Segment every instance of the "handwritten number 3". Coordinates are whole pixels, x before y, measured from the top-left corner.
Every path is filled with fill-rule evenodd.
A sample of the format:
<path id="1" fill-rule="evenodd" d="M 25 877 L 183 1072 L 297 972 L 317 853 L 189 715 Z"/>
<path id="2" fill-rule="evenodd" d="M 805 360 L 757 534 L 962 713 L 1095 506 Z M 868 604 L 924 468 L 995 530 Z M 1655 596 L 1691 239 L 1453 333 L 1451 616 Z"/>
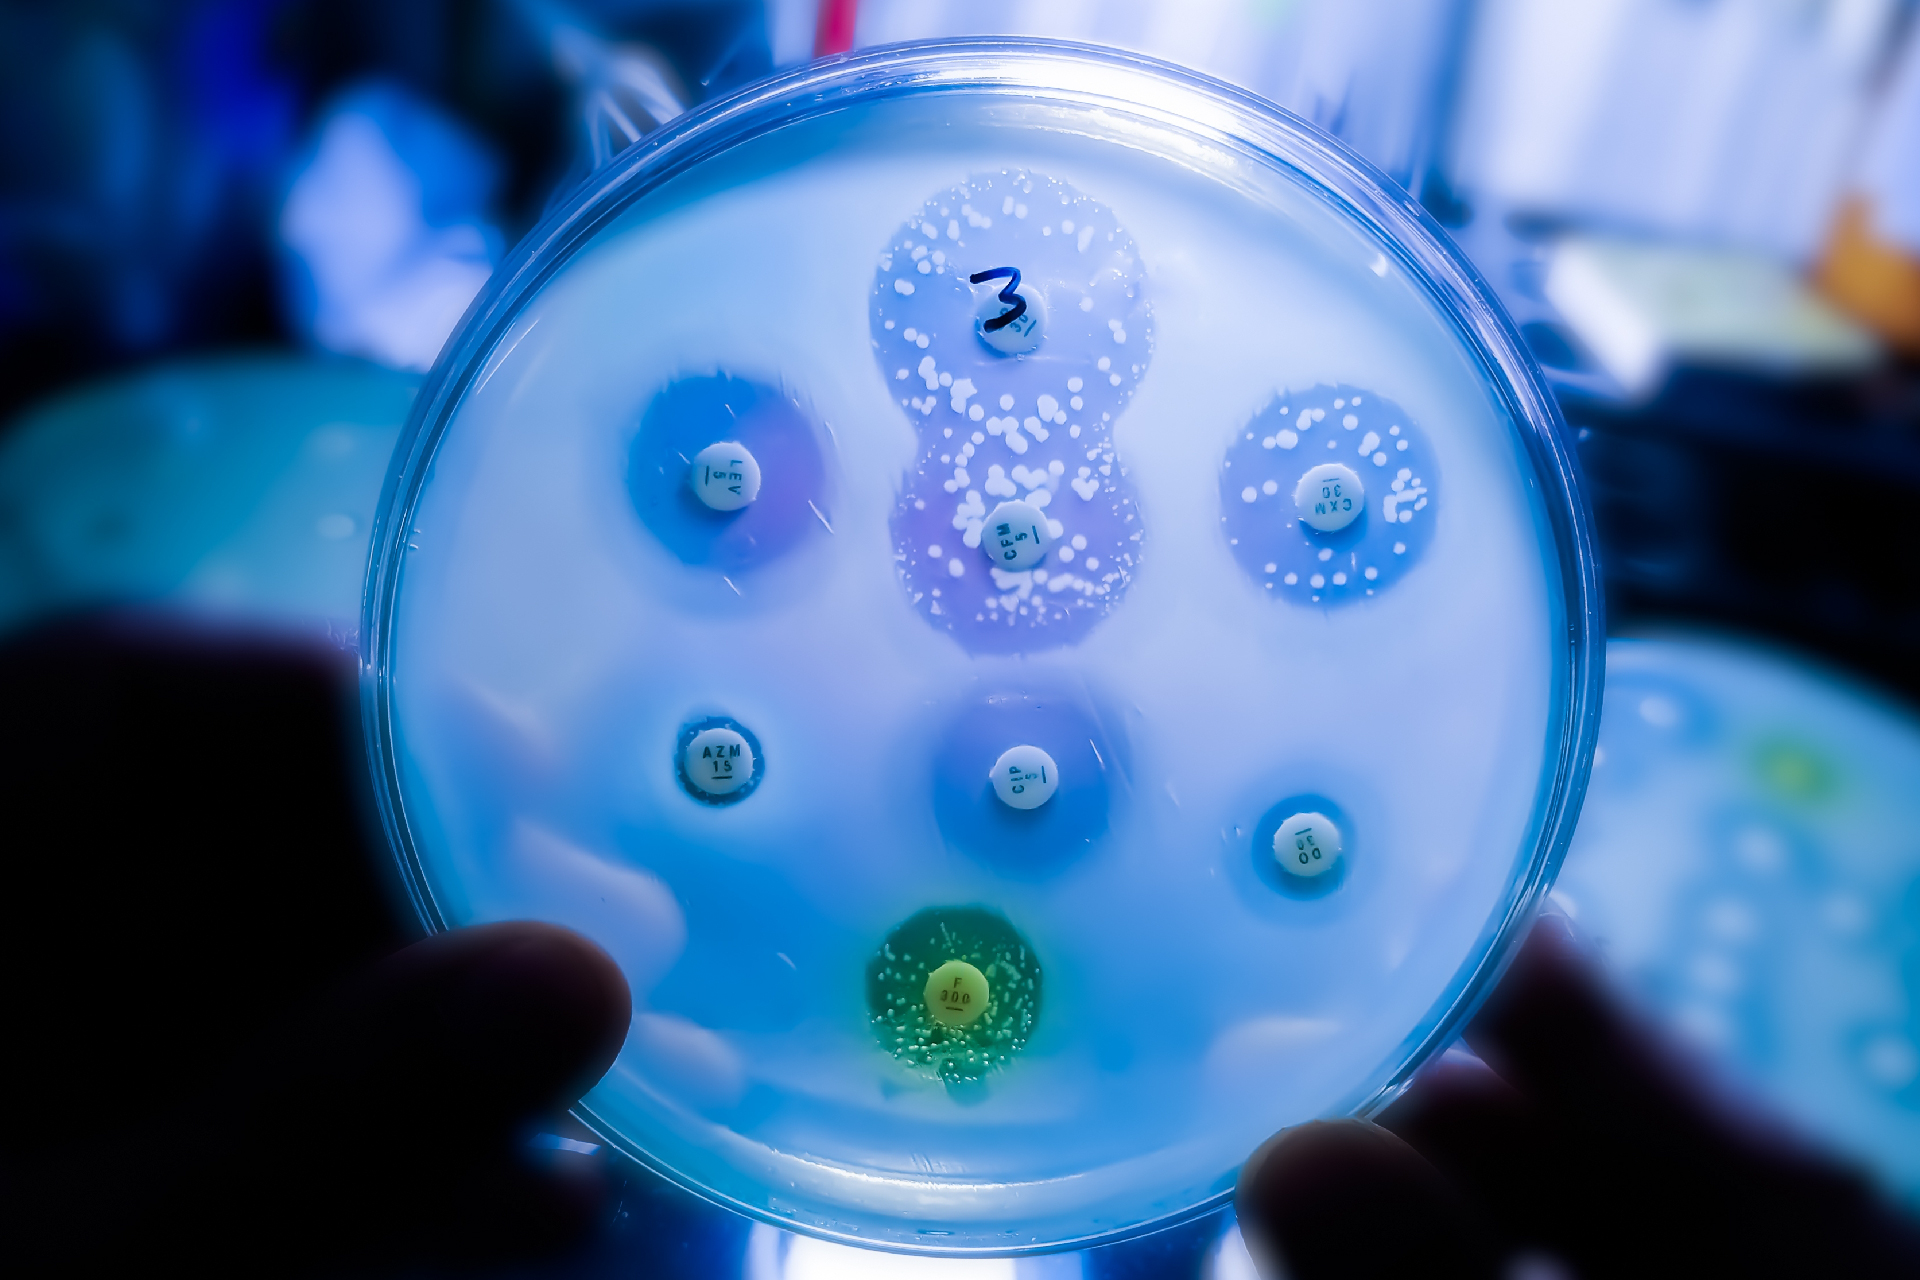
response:
<path id="1" fill-rule="evenodd" d="M 1001 289 L 997 296 L 1000 301 L 1009 305 L 1010 309 L 998 316 L 983 322 L 982 329 L 986 332 L 993 332 L 1010 324 L 1024 314 L 1028 305 L 1026 300 L 1017 293 L 1021 277 L 1020 270 L 1012 267 L 998 267 L 975 273 L 969 277 L 970 283 L 979 284 L 995 279 L 1009 278 L 1009 282 Z"/>

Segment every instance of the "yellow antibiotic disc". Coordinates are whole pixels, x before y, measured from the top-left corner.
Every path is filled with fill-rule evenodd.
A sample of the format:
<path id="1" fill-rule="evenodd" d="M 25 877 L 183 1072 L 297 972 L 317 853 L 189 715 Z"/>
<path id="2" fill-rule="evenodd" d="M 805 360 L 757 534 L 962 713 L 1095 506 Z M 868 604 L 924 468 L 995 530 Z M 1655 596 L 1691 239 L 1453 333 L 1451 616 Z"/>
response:
<path id="1" fill-rule="evenodd" d="M 962 960 L 950 960 L 929 974 L 924 993 L 925 1004 L 930 1015 L 941 1025 L 954 1028 L 970 1025 L 984 1013 L 989 1001 L 989 985 L 984 975 L 974 966 Z"/>

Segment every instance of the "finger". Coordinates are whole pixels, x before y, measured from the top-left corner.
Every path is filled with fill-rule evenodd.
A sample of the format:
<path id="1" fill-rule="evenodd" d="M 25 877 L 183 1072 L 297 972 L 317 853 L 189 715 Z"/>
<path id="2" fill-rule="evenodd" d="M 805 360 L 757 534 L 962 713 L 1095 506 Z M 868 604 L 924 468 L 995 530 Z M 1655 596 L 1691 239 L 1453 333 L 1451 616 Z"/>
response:
<path id="1" fill-rule="evenodd" d="M 1554 1254 L 1557 1243 L 1584 1225 L 1583 1206 L 1568 1204 L 1566 1165 L 1574 1164 L 1564 1139 L 1523 1095 L 1472 1055 L 1454 1049 L 1422 1070 L 1406 1093 L 1378 1117 L 1380 1124 L 1401 1138 L 1428 1160 L 1477 1211 L 1507 1248 L 1545 1254 Z"/>
<path id="2" fill-rule="evenodd" d="M 1696 1128 L 1701 1111 L 1673 1062 L 1663 1061 L 1657 1040 L 1613 1001 L 1567 922 L 1559 916 L 1543 916 L 1534 926 L 1501 983 L 1468 1028 L 1464 1039 L 1494 1071 L 1550 1114 L 1593 1118 L 1610 1125 L 1627 1118 Z"/>
<path id="3" fill-rule="evenodd" d="M 1738 1162 L 1764 1157 L 1796 1158 L 1807 1154 L 1787 1134 L 1752 1111 L 1738 1111 L 1732 1094 L 1715 1086 L 1705 1066 L 1614 996 L 1595 957 L 1563 916 L 1545 914 L 1535 924 L 1511 967 L 1465 1033 L 1465 1040 L 1494 1071 L 1526 1098 L 1544 1121 L 1607 1146 L 1635 1144 L 1696 1159 L 1713 1152 Z"/>
<path id="4" fill-rule="evenodd" d="M 632 1003 L 621 971 L 596 947 L 575 933 L 549 925 L 518 922 L 455 931 L 412 946 L 350 988 L 270 1055 L 276 1078 L 252 1095 L 245 1146 L 273 1186 L 276 1206 L 296 1205 L 301 1219 L 329 1223 L 326 1243 L 335 1255 L 444 1258 L 518 1254 L 570 1238 L 597 1219 L 608 1191 L 601 1163 L 567 1155 L 535 1160 L 524 1147 L 531 1130 L 576 1101 L 608 1069 L 626 1034 Z M 276 1207 L 276 1230 L 286 1230 L 286 1209 Z"/>
<path id="5" fill-rule="evenodd" d="M 1667 1261 L 1706 1273 L 1907 1274 L 1920 1265 L 1920 1238 L 1862 1179 L 1752 1110 L 1739 1110 L 1730 1093 L 1713 1088 L 1707 1073 L 1610 995 L 1594 962 L 1563 918 L 1543 917 L 1467 1033 L 1467 1040 L 1495 1071 L 1525 1097 L 1537 1121 L 1529 1164 L 1543 1184 L 1558 1185 L 1564 1230 L 1559 1252 L 1581 1273 L 1602 1274 L 1645 1267 L 1648 1241 L 1665 1239 Z M 1637 1231 L 1621 1232 L 1620 1221 L 1633 1221 Z"/>
<path id="6" fill-rule="evenodd" d="M 197 1103 L 119 1141 L 107 1162 L 82 1151 L 52 1149 L 24 1156 L 7 1172 L 7 1251 L 56 1271 L 81 1271 L 178 1254 L 216 1270 L 261 1262 L 287 1273 L 524 1252 L 565 1239 L 600 1216 L 607 1182 L 589 1160 L 527 1157 L 524 1140 L 533 1124 L 570 1104 L 612 1063 L 630 1017 L 630 999 L 620 971 L 592 943 L 564 930 L 537 924 L 503 924 L 442 935 L 408 948 L 250 1057 Z"/>
<path id="7" fill-rule="evenodd" d="M 282 1098 L 324 1081 L 323 1094 L 369 1118 L 405 1115 L 414 1129 L 424 1120 L 445 1128 L 444 1142 L 474 1136 L 488 1142 L 540 1113 L 566 1108 L 606 1072 L 625 1037 L 632 1003 L 622 972 L 597 946 L 572 931 L 536 922 L 513 922 L 470 928 L 436 936 L 405 950 L 344 991 L 315 1022 L 293 1038 L 299 1051 Z M 287 1099 L 295 1112 L 305 1109 L 301 1098 Z"/>
<path id="8" fill-rule="evenodd" d="M 1488 1174 L 1507 1171 L 1538 1125 L 1537 1112 L 1520 1093 L 1481 1062 L 1457 1051 L 1450 1051 L 1420 1071 L 1409 1089 L 1378 1117 L 1377 1123 L 1408 1143 L 1458 1187 L 1465 1181 L 1483 1182 Z"/>
<path id="9" fill-rule="evenodd" d="M 1468 1207 L 1435 1169 L 1406 1143 L 1384 1129 L 1359 1121 L 1314 1122 L 1281 1132 L 1255 1153 L 1243 1170 L 1235 1199 L 1243 1235 L 1266 1274 L 1297 1280 L 1382 1277 L 1481 1277 L 1495 1275 L 1494 1254 Z"/>

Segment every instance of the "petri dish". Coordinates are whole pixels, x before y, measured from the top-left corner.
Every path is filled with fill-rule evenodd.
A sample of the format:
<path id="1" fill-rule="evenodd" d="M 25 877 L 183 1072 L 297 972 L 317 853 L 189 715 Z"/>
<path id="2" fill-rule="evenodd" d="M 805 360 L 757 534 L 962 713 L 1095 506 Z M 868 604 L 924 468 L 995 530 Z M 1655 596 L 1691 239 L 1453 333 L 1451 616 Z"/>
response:
<path id="1" fill-rule="evenodd" d="M 181 359 L 90 383 L 35 407 L 0 429 L 0 635 L 76 608 L 133 608 L 228 627 L 351 640 L 359 623 L 371 525 L 388 465 L 420 378 L 348 359 L 249 353 Z"/>
<path id="2" fill-rule="evenodd" d="M 1857 1162 L 1906 1204 L 1920 1206 L 1920 842 L 1920 721 L 1899 701 L 1802 657 L 1729 636 L 1685 634 L 1617 639 L 1608 644 L 1609 683 L 1592 787 L 1553 897 L 1598 944 L 1632 993 L 1748 1095 L 1760 1095 L 1807 1132 Z"/>
<path id="3" fill-rule="evenodd" d="M 378 798 L 417 908 L 431 928 L 535 916 L 584 931 L 621 963 L 636 999 L 630 1039 L 580 1113 L 609 1143 L 694 1191 L 776 1226 L 831 1240 L 933 1254 L 1011 1254 L 1084 1246 L 1188 1219 L 1224 1203 L 1243 1157 L 1282 1125 L 1381 1107 L 1474 1008 L 1549 882 L 1580 799 L 1597 720 L 1599 604 L 1586 516 L 1553 402 L 1495 303 L 1414 203 L 1327 136 L 1249 95 L 1151 60 L 1079 46 L 996 40 L 881 49 L 763 82 L 669 125 L 595 175 L 511 254 L 438 361 L 396 456 L 369 570 L 365 691 Z M 694 458 L 719 442 L 752 454 L 760 476 L 752 504 L 716 512 L 688 487 Z M 751 745 L 724 797 L 687 785 L 683 748 L 716 726 Z M 1278 860 L 1280 824 L 1305 813 L 1339 832 L 1337 867 L 1297 876 Z M 1360 511 L 1328 531 L 1304 523 L 1300 478 L 1331 462 Z"/>

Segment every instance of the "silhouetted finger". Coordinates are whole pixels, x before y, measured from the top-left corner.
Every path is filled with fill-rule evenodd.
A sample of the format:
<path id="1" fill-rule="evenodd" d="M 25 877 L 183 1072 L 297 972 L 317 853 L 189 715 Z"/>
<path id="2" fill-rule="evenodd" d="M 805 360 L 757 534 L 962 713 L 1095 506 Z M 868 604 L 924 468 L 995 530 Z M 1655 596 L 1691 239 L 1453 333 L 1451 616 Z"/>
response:
<path id="1" fill-rule="evenodd" d="M 537 1113 L 565 1108 L 605 1072 L 624 1039 L 632 1006 L 623 974 L 597 946 L 569 930 L 526 921 L 463 929 L 428 939 L 386 961 L 331 1001 L 320 1016 L 287 1040 L 280 1085 L 270 1086 L 276 1111 L 325 1119 L 342 1107 L 370 1120 L 404 1116 L 410 1125 L 446 1126 L 440 1141 L 491 1140 Z"/>
<path id="2" fill-rule="evenodd" d="M 1517 958 L 1466 1032 L 1466 1040 L 1498 1075 L 1546 1111 L 1571 1117 L 1591 1117 L 1611 1127 L 1619 1116 L 1697 1131 L 1706 1117 L 1704 1091 L 1694 1087 L 1657 1039 L 1614 1000 L 1563 918 L 1546 915 L 1536 922 Z"/>
<path id="3" fill-rule="evenodd" d="M 512 1251 L 564 1237 L 592 1220 L 600 1209 L 601 1178 L 576 1158 L 536 1161 L 524 1152 L 524 1141 L 542 1120 L 570 1105 L 606 1071 L 624 1038 L 632 1006 L 623 976 L 603 952 L 579 935 L 546 924 L 508 923 L 457 931 L 415 945 L 376 969 L 276 1051 L 281 1068 L 258 1094 L 251 1115 L 250 1149 L 289 1149 L 295 1141 L 307 1154 L 288 1173 L 288 1185 L 308 1199 L 316 1216 L 336 1216 L 367 1244 L 444 1255 Z"/>
<path id="4" fill-rule="evenodd" d="M 1471 1210 L 1437 1171 L 1405 1142 L 1383 1129 L 1360 1121 L 1316 1122 L 1283 1131 L 1255 1153 L 1243 1170 L 1235 1202 L 1248 1247 L 1268 1275 L 1284 1275 L 1289 1280 L 1384 1277 L 1483 1277 L 1495 1275 L 1494 1254 Z"/>
<path id="5" fill-rule="evenodd" d="M 43 1223 L 23 1222 L 20 1237 L 28 1254 L 78 1270 L 140 1258 L 188 1256 L 208 1270 L 243 1266 L 287 1273 L 517 1254 L 563 1241 L 600 1217 L 608 1190 L 603 1172 L 593 1160 L 528 1152 L 526 1141 L 605 1072 L 625 1036 L 631 1000 L 619 969 L 592 942 L 553 926 L 515 922 L 440 935 L 402 951 L 250 1058 L 199 1102 L 128 1141 L 110 1164 L 50 1158 L 35 1197 Z"/>
<path id="6" fill-rule="evenodd" d="M 1525 1099 L 1534 1121 L 1530 1145 L 1489 1155 L 1489 1162 L 1510 1161 L 1561 1193 L 1548 1203 L 1506 1205 L 1554 1232 L 1554 1252 L 1581 1274 L 1639 1274 L 1652 1267 L 1703 1274 L 1819 1274 L 1867 1276 L 1920 1274 L 1920 1235 L 1863 1178 L 1712 1087 L 1707 1072 L 1617 1000 L 1564 920 L 1548 916 L 1537 923 L 1511 968 L 1466 1033 L 1476 1052 Z M 1499 1172 L 1475 1180 L 1478 1194 L 1501 1196 Z M 1470 1115 L 1445 1121 L 1458 1132 L 1475 1122 Z"/>

